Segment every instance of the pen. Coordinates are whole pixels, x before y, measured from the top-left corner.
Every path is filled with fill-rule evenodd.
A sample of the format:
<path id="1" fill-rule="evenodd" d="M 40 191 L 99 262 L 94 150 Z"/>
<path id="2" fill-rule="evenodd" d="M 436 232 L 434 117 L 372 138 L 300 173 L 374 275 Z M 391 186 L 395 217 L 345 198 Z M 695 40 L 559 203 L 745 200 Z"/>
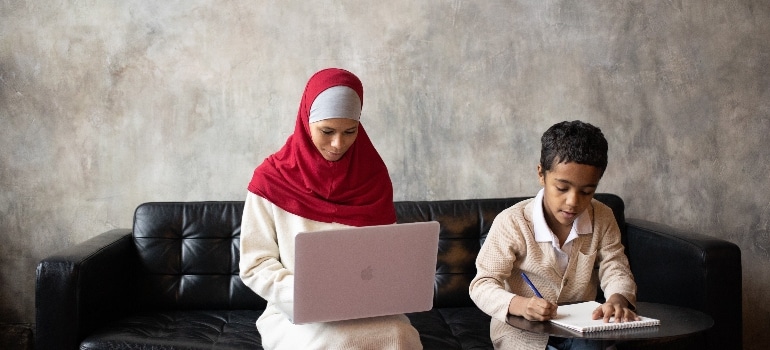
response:
<path id="1" fill-rule="evenodd" d="M 537 289 L 524 272 L 522 272 L 521 275 L 526 283 L 527 283 L 537 297 L 542 298 L 543 298 L 539 291 Z"/>

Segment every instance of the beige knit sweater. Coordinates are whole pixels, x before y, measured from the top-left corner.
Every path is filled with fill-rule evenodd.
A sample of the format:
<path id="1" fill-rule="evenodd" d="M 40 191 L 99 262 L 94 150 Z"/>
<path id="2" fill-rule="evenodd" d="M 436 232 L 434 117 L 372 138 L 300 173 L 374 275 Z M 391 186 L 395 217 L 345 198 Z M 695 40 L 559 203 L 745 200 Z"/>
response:
<path id="1" fill-rule="evenodd" d="M 534 200 L 530 199 L 518 203 L 502 212 L 495 218 L 487 238 L 481 249 L 476 261 L 477 273 L 469 288 L 471 298 L 482 311 L 492 316 L 490 335 L 496 349 L 545 349 L 549 336 L 522 331 L 506 324 L 509 303 L 515 294 L 529 298 L 534 294 L 519 275 L 525 271 L 545 299 L 555 303 L 594 300 L 597 293 L 596 285 L 599 280 L 606 297 L 618 293 L 626 297 L 630 303 L 635 304 L 636 287 L 620 239 L 620 232 L 611 209 L 595 199 L 588 209 L 593 228 L 592 234 L 580 235 L 575 239 L 566 272 L 562 275 L 557 265 L 555 254 L 550 242 L 536 242 L 533 231 Z"/>
<path id="2" fill-rule="evenodd" d="M 268 302 L 267 307 L 256 323 L 265 349 L 422 349 L 418 333 L 405 315 L 399 315 L 335 322 L 294 325 L 289 321 L 288 316 L 293 314 L 294 235 L 300 232 L 346 227 L 341 224 L 312 221 L 287 212 L 267 200 L 252 193 L 247 194 L 241 228 L 240 251 L 240 276 L 245 284 Z"/>

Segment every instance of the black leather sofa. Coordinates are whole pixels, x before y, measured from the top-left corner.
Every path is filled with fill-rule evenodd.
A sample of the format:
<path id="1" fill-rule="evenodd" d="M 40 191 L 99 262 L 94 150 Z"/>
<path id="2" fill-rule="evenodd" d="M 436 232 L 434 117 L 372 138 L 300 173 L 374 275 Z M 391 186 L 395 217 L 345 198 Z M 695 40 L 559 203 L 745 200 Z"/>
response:
<path id="1" fill-rule="evenodd" d="M 238 277 L 239 237 L 243 202 L 181 202 L 177 203 L 146 203 L 136 208 L 133 229 L 118 229 L 103 233 L 42 260 L 37 267 L 36 294 L 36 349 L 262 349 L 255 322 L 266 302 L 246 288 Z M 613 194 L 597 194 L 596 198 L 612 207 L 623 234 L 623 239 L 638 286 L 638 301 L 666 303 L 700 310 L 712 316 L 716 323 L 709 332 L 685 340 L 675 339 L 669 343 L 678 348 L 740 349 L 742 345 L 741 266 L 740 249 L 734 244 L 702 234 L 678 232 L 660 224 L 624 218 L 624 203 Z M 425 349 L 490 349 L 489 318 L 475 307 L 468 294 L 468 286 L 475 273 L 474 261 L 495 216 L 502 210 L 527 197 L 513 198 L 431 201 L 404 201 L 396 203 L 398 222 L 440 221 L 441 229 L 435 284 L 434 309 L 407 315 L 418 330 Z M 642 348 L 662 348 L 663 342 L 636 345 Z"/>

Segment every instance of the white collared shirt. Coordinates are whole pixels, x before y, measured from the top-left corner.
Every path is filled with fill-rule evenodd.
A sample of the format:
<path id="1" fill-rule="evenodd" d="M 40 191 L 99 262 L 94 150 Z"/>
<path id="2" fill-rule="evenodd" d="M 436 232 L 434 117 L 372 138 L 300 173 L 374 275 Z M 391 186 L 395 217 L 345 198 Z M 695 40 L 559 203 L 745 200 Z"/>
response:
<path id="1" fill-rule="evenodd" d="M 543 209 L 543 203 L 544 189 L 540 189 L 534 200 L 534 209 L 533 216 L 534 234 L 536 242 L 551 242 L 560 272 L 564 274 L 568 265 L 573 241 L 580 234 L 584 234 L 591 233 L 592 227 L 586 210 L 575 219 L 569 234 L 564 243 L 560 248 L 559 241 L 548 225 L 546 221 Z"/>

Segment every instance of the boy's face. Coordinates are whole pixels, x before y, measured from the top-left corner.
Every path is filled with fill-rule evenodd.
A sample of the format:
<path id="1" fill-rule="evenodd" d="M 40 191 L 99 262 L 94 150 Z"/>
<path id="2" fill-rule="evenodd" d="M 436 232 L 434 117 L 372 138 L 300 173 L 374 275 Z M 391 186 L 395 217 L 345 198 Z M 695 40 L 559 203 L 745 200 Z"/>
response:
<path id="1" fill-rule="evenodd" d="M 558 236 L 569 233 L 575 219 L 588 208 L 602 176 L 601 170 L 594 166 L 571 162 L 569 163 L 556 163 L 547 173 L 538 164 L 538 174 L 540 183 L 544 190 L 543 207 L 546 221 L 553 232 Z"/>

